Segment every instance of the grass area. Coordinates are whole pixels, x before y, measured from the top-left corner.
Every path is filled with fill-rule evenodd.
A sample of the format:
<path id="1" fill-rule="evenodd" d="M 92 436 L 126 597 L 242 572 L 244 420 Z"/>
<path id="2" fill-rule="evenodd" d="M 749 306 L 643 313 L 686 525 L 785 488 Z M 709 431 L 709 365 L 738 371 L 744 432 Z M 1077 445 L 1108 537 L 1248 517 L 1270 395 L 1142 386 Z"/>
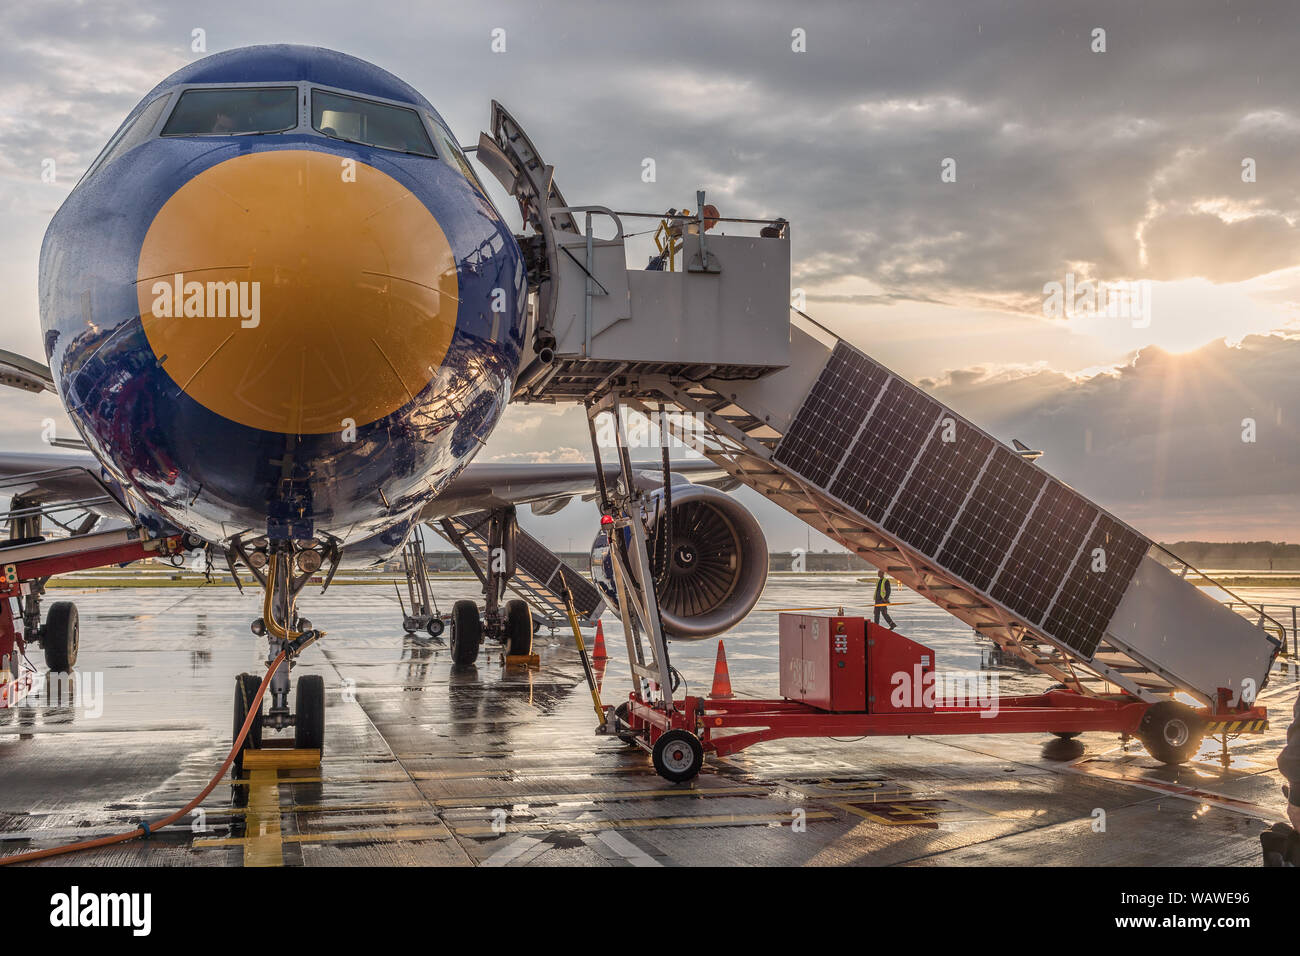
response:
<path id="1" fill-rule="evenodd" d="M 1258 588 L 1276 587 L 1281 588 L 1293 588 L 1300 587 L 1300 575 L 1287 576 L 1279 575 L 1255 576 L 1244 574 L 1240 576 L 1221 574 L 1215 576 L 1215 580 L 1224 585 L 1235 588 L 1245 587 Z"/>

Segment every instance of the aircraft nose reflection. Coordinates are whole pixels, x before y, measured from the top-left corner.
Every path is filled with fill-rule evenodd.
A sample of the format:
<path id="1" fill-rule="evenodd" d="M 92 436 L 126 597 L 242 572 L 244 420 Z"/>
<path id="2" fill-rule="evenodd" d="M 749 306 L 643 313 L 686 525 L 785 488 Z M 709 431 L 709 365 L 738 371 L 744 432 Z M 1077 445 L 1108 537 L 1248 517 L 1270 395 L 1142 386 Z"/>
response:
<path id="1" fill-rule="evenodd" d="M 446 235 L 425 205 L 391 176 L 363 163 L 308 149 L 248 153 L 212 166 L 180 187 L 163 206 L 148 229 L 140 253 L 136 286 L 141 318 L 150 346 L 171 379 L 200 404 L 232 421 L 266 431 L 290 434 L 323 434 L 365 425 L 408 405 L 432 379 L 443 362 L 455 332 L 459 294 L 455 257 Z"/>

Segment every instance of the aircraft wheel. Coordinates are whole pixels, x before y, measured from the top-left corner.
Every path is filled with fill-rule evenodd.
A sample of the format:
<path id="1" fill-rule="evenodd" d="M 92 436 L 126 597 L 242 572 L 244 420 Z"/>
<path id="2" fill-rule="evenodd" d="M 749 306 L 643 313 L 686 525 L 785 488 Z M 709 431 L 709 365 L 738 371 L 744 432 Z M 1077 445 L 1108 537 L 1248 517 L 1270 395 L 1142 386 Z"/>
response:
<path id="1" fill-rule="evenodd" d="M 1137 731 L 1137 736 L 1152 757 L 1166 764 L 1183 764 L 1198 751 L 1204 735 L 1204 724 L 1199 715 L 1189 707 L 1176 701 L 1168 700 L 1156 703 L 1146 710 Z"/>
<path id="2" fill-rule="evenodd" d="M 482 636 L 482 624 L 477 605 L 471 600 L 461 600 L 454 604 L 452 615 L 450 643 L 453 661 L 459 665 L 474 664 L 477 659 Z"/>
<path id="3" fill-rule="evenodd" d="M 261 681 L 258 677 L 248 674 L 237 675 L 235 684 L 234 715 L 232 734 L 232 743 L 239 733 L 250 709 L 250 704 L 260 685 Z M 262 701 L 258 699 L 256 714 L 248 734 L 236 755 L 232 765 L 233 775 L 237 777 L 242 770 L 242 758 L 244 751 L 250 748 L 260 748 L 262 739 L 263 719 Z"/>
<path id="4" fill-rule="evenodd" d="M 51 604 L 41 635 L 46 663 L 51 671 L 63 673 L 69 672 L 77 661 L 79 642 L 79 617 L 76 605 L 72 602 L 61 601 Z"/>
<path id="5" fill-rule="evenodd" d="M 427 625 L 426 629 L 430 637 L 436 638 L 442 635 L 445 628 L 444 622 L 438 617 L 433 617 Z"/>
<path id="6" fill-rule="evenodd" d="M 533 622 L 531 613 L 526 602 L 522 600 L 512 599 L 505 604 L 505 623 L 504 634 L 507 654 L 513 656 L 524 656 L 532 653 L 533 637 Z"/>
<path id="7" fill-rule="evenodd" d="M 295 747 L 301 749 L 312 749 L 323 750 L 325 715 L 325 692 L 323 676 L 315 675 L 309 675 L 298 678 L 295 706 Z"/>
<path id="8" fill-rule="evenodd" d="M 674 728 L 662 734 L 654 744 L 652 752 L 653 763 L 656 770 L 662 777 L 674 783 L 692 780 L 699 772 L 703 763 L 703 750 L 699 739 L 691 732 Z"/>

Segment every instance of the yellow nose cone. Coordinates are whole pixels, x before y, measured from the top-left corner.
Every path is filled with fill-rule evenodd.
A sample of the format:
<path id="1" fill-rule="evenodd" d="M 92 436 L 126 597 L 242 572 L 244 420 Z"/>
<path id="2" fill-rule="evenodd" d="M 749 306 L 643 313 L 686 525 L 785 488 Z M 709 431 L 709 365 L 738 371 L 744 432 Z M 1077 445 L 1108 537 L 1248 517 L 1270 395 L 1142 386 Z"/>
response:
<path id="1" fill-rule="evenodd" d="M 374 167 L 321 152 L 290 150 L 246 154 L 220 163 L 189 180 L 162 206 L 146 234 L 139 258 L 137 290 L 142 324 L 152 349 L 175 384 L 211 411 L 250 427 L 288 434 L 322 434 L 368 424 L 405 406 L 429 383 L 445 356 L 454 334 L 458 304 L 456 262 L 447 238 L 429 210 L 404 186 Z"/>

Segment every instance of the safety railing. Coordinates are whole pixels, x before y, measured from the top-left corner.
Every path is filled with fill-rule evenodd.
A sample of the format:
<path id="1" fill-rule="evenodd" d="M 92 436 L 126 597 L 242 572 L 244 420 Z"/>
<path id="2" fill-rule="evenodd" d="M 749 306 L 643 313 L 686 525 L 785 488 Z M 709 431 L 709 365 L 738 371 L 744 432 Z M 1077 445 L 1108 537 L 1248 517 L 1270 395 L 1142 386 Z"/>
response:
<path id="1" fill-rule="evenodd" d="M 1276 638 L 1285 652 L 1287 645 L 1287 630 L 1283 623 L 1269 615 L 1265 609 L 1265 605 L 1250 601 L 1237 594 L 1221 582 L 1195 568 L 1162 545 L 1153 542 L 1150 551 L 1164 553 L 1173 563 L 1170 571 L 1187 580 L 1193 577 L 1204 583 L 1198 586 L 1195 581 L 1189 581 L 1196 586 L 1214 587 L 1227 594 L 1229 599 L 1220 602 L 1255 623 L 1259 627 Z M 1291 639 L 1294 645 L 1294 621 Z M 1240 610 L 1232 605 L 1240 606 Z"/>
<path id="2" fill-rule="evenodd" d="M 1237 600 L 1222 601 L 1224 606 L 1254 621 L 1258 613 L 1265 613 L 1270 620 L 1280 621 L 1284 651 L 1293 659 L 1300 659 L 1300 618 L 1300 605 L 1262 603 L 1255 605 Z"/>

